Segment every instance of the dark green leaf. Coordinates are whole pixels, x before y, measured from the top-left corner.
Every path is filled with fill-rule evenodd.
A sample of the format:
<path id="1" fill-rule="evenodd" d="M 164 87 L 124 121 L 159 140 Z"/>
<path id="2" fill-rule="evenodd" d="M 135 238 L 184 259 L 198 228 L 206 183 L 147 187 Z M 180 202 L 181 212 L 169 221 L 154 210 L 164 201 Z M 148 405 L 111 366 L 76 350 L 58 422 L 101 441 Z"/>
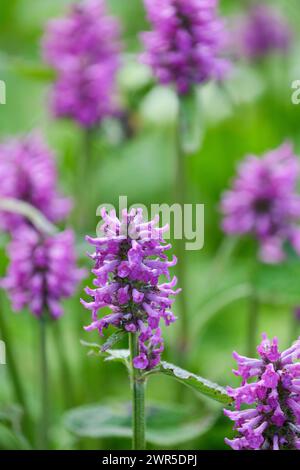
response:
<path id="1" fill-rule="evenodd" d="M 233 402 L 229 396 L 225 388 L 213 383 L 206 379 L 189 372 L 178 367 L 172 364 L 162 361 L 157 371 L 166 375 L 172 377 L 178 381 L 191 388 L 195 391 L 207 396 L 210 398 L 227 405 Z"/>
<path id="2" fill-rule="evenodd" d="M 109 336 L 109 337 L 105 343 L 101 346 L 101 350 L 102 352 L 106 352 L 108 350 L 113 346 L 123 339 L 124 337 L 127 333 L 125 331 L 119 330 L 121 331 L 118 331 Z"/>

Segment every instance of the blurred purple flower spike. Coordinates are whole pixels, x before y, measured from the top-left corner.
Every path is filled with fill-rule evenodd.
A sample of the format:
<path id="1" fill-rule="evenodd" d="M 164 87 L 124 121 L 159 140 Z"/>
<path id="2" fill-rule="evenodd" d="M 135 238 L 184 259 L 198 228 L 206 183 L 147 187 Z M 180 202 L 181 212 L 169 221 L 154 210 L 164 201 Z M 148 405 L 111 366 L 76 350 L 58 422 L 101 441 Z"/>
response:
<path id="1" fill-rule="evenodd" d="M 51 98 L 54 115 L 58 117 L 65 117 L 73 119 L 83 127 L 90 128 L 100 123 L 103 118 L 113 115 L 118 109 L 114 100 L 116 75 L 119 65 L 120 42 L 119 38 L 120 28 L 117 20 L 106 14 L 106 8 L 104 0 L 84 0 L 71 7 L 69 15 L 64 18 L 52 20 L 48 23 L 43 41 L 43 50 L 45 61 L 57 71 L 57 77 L 52 92 Z"/>
<path id="2" fill-rule="evenodd" d="M 31 313 L 39 317 L 48 312 L 54 318 L 60 317 L 64 312 L 60 301 L 73 295 L 78 284 L 84 276 L 86 270 L 78 269 L 76 265 L 74 233 L 70 229 L 51 236 L 44 236 L 33 229 L 23 225 L 14 234 L 8 249 L 10 261 L 6 277 L 0 281 L 0 286 L 7 291 L 12 303 L 13 309 L 17 311 L 27 307 Z"/>
<path id="3" fill-rule="evenodd" d="M 143 62 L 151 66 L 158 81 L 162 84 L 174 84 L 180 94 L 188 93 L 193 85 L 201 84 L 210 80 L 222 80 L 229 67 L 228 61 L 221 57 L 226 41 L 226 35 L 223 22 L 217 15 L 218 0 L 144 0 L 149 20 L 153 27 L 153 31 L 143 33 L 141 37 L 146 50 L 142 57 Z"/>
<path id="4" fill-rule="evenodd" d="M 42 138 L 38 133 L 32 133 L 18 139 L 7 140 L 0 145 L 0 197 L 17 199 L 29 203 L 43 213 L 46 218 L 53 222 L 57 222 L 66 217 L 72 206 L 71 200 L 63 197 L 57 192 L 57 173 L 54 155 L 51 150 L 47 147 Z M 2 211 L 0 214 L 0 227 L 11 232 L 17 229 L 26 222 L 22 216 L 7 212 Z"/>
<path id="5" fill-rule="evenodd" d="M 286 241 L 290 242 L 296 252 L 300 255 L 300 229 L 298 225 L 300 218 L 300 197 L 297 193 L 297 185 L 300 168 L 299 162 L 290 143 L 285 143 L 277 149 L 266 153 L 261 159 L 255 156 L 249 156 L 239 165 L 237 177 L 234 182 L 232 189 L 224 193 L 222 201 L 223 223 L 223 229 L 226 233 L 238 235 L 251 234 L 258 240 L 260 247 L 260 259 L 267 263 L 280 263 L 285 257 L 283 246 Z"/>
<path id="6" fill-rule="evenodd" d="M 246 18 L 242 21 L 238 32 L 240 48 L 241 55 L 245 56 L 252 60 L 267 56 L 269 54 L 275 52 L 287 53 L 292 41 L 292 31 L 286 19 L 275 9 L 263 3 L 252 6 Z M 235 35 L 235 43 L 236 41 L 236 33 Z"/>

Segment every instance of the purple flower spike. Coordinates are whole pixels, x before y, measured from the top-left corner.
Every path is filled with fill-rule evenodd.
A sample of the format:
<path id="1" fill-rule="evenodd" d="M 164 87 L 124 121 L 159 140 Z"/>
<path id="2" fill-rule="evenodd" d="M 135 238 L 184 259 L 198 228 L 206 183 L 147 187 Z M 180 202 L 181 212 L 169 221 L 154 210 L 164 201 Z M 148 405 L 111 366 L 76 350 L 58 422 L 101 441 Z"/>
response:
<path id="1" fill-rule="evenodd" d="M 70 297 L 74 292 L 80 280 L 84 277 L 85 271 L 77 268 L 74 243 L 74 235 L 71 229 L 46 238 L 33 229 L 23 225 L 14 235 L 8 249 L 10 263 L 6 277 L 0 281 L 0 286 L 8 292 L 14 310 L 18 311 L 26 307 L 35 315 L 39 317 L 48 312 L 54 318 L 60 317 L 63 312 L 61 304 L 62 299 Z"/>
<path id="2" fill-rule="evenodd" d="M 225 193 L 222 200 L 223 224 L 223 229 L 226 233 L 240 235 L 251 234 L 258 240 L 260 247 L 260 259 L 267 263 L 280 263 L 285 257 L 283 246 L 286 241 L 290 243 L 298 254 L 300 254 L 300 229 L 297 224 L 300 219 L 300 198 L 296 191 L 300 168 L 298 158 L 293 152 L 292 144 L 286 143 L 280 147 L 267 153 L 260 159 L 255 156 L 248 156 L 239 167 L 237 177 L 233 184 L 233 188 Z"/>
<path id="3" fill-rule="evenodd" d="M 253 6 L 240 26 L 239 37 L 240 35 L 241 54 L 252 60 L 258 59 L 274 52 L 286 53 L 290 46 L 292 38 L 291 29 L 284 17 L 281 16 L 280 12 L 267 5 L 261 4 Z"/>
<path id="4" fill-rule="evenodd" d="M 163 84 L 174 84 L 180 94 L 188 93 L 193 85 L 203 83 L 213 79 L 221 80 L 228 69 L 228 62 L 220 57 L 225 43 L 226 36 L 223 23 L 217 13 L 218 0 L 144 0 L 150 22 L 153 26 L 153 31 L 143 33 L 142 38 L 146 51 L 142 57 L 143 62 L 151 66 L 158 81 Z"/>
<path id="5" fill-rule="evenodd" d="M 12 139 L 5 142 L 0 145 L 0 197 L 9 198 L 14 198 L 31 204 L 44 214 L 47 218 L 53 222 L 57 222 L 63 219 L 67 215 L 70 210 L 72 205 L 70 200 L 61 197 L 57 191 L 57 175 L 54 155 L 45 144 L 41 136 L 36 133 L 33 133 L 19 139 Z M 24 222 L 24 218 L 18 215 L 6 212 L 0 212 L 0 227 L 5 230 L 12 231 L 16 229 Z"/>
<path id="6" fill-rule="evenodd" d="M 57 78 L 52 93 L 52 104 L 54 115 L 58 117 L 67 117 L 73 119 L 83 127 L 90 128 L 100 123 L 103 118 L 110 116 L 116 112 L 116 105 L 114 101 L 115 78 L 119 63 L 119 25 L 117 20 L 107 15 L 104 0 L 85 0 L 71 7 L 70 13 L 67 17 L 50 21 L 47 28 L 43 42 L 44 57 L 47 63 L 54 68 L 57 73 Z"/>
<path id="7" fill-rule="evenodd" d="M 169 262 L 165 253 L 171 246 L 164 243 L 163 234 L 169 227 L 157 228 L 157 219 L 150 222 L 143 222 L 142 209 L 134 209 L 129 212 L 123 211 L 121 221 L 116 217 L 115 210 L 108 213 L 103 209 L 101 214 L 104 222 L 101 228 L 103 237 L 97 238 L 87 237 L 87 241 L 96 248 L 96 252 L 91 256 L 96 265 L 92 271 L 95 275 L 94 284 L 96 289 L 86 288 L 86 292 L 94 299 L 90 302 L 82 300 L 82 304 L 88 309 L 92 311 L 92 323 L 84 329 L 89 331 L 97 329 L 102 336 L 104 330 L 111 325 L 125 331 L 138 334 L 138 354 L 134 359 L 134 366 L 139 369 L 151 369 L 159 363 L 163 347 L 163 340 L 159 326 L 162 318 L 167 326 L 176 320 L 171 310 L 174 300 L 170 297 L 177 294 L 181 289 L 174 290 L 177 281 L 175 277 L 170 281 L 169 268 L 176 264 L 176 258 Z M 99 319 L 98 311 L 105 307 L 110 307 L 111 313 Z M 159 283 L 160 276 L 166 276 L 170 282 L 164 283 Z"/>
<path id="8" fill-rule="evenodd" d="M 238 365 L 238 370 L 233 372 L 242 378 L 242 385 L 234 389 L 228 387 L 227 391 L 234 400 L 236 411 L 224 410 L 225 415 L 235 422 L 234 429 L 238 432 L 238 436 L 232 440 L 225 439 L 226 443 L 235 450 L 285 450 L 300 449 L 300 363 L 296 362 L 300 357 L 300 338 L 288 349 L 280 353 L 278 349 L 278 342 L 276 337 L 271 343 L 264 333 L 262 342 L 257 349 L 260 359 L 247 358 L 234 353 L 234 357 Z M 241 405 L 252 405 L 252 408 L 246 407 Z"/>
<path id="9" fill-rule="evenodd" d="M 294 315 L 296 320 L 299 321 L 300 321 L 300 306 L 296 306 L 294 309 Z"/>

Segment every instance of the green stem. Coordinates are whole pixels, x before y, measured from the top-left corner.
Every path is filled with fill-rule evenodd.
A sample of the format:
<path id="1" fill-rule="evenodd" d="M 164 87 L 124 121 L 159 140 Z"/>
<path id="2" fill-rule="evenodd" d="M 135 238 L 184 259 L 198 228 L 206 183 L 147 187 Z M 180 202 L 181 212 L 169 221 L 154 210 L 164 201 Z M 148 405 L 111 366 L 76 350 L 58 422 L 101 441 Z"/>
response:
<path id="1" fill-rule="evenodd" d="M 247 352 L 250 358 L 251 357 L 255 356 L 257 341 L 258 322 L 259 314 L 259 308 L 260 306 L 258 297 L 256 291 L 252 286 L 252 292 L 250 296 L 249 303 L 248 329 L 247 348 Z"/>
<path id="2" fill-rule="evenodd" d="M 61 382 L 63 390 L 65 397 L 65 402 L 67 407 L 70 407 L 74 405 L 75 401 L 74 395 L 74 391 L 69 365 L 66 355 L 66 349 L 61 329 L 60 321 L 56 321 L 53 326 L 54 326 L 53 332 L 54 334 L 56 344 L 56 348 L 58 355 L 58 359 L 60 367 L 61 377 Z"/>
<path id="3" fill-rule="evenodd" d="M 47 349 L 47 322 L 46 315 L 44 315 L 39 319 L 40 333 L 40 368 L 41 390 L 41 409 L 39 437 L 40 439 L 40 448 L 45 450 L 48 446 L 48 422 L 49 418 L 48 413 L 48 372 Z"/>
<path id="4" fill-rule="evenodd" d="M 134 368 L 133 363 L 133 358 L 137 356 L 138 352 L 137 341 L 137 335 L 130 332 L 129 339 L 129 343 L 131 362 L 131 378 L 132 400 L 132 419 L 133 435 L 132 446 L 133 450 L 142 450 L 146 449 L 145 434 L 145 424 L 146 426 L 145 417 L 145 379 L 142 373 L 139 369 Z"/>
<path id="5" fill-rule="evenodd" d="M 92 161 L 93 138 L 94 130 L 92 129 L 84 129 L 82 136 L 82 155 L 80 155 L 77 168 L 77 177 L 76 186 L 75 190 L 78 195 L 77 207 L 78 221 L 78 225 L 80 229 L 84 229 L 86 222 L 86 216 L 88 212 L 89 200 L 89 191 L 85 183 L 88 181 L 89 172 Z"/>
<path id="6" fill-rule="evenodd" d="M 290 331 L 290 335 L 289 340 L 288 347 L 298 338 L 299 324 L 299 320 L 297 317 L 295 312 L 291 312 Z"/>
<path id="7" fill-rule="evenodd" d="M 186 259 L 184 234 L 182 234 L 181 238 L 175 242 L 175 247 L 178 260 L 176 267 L 178 281 L 178 285 L 181 287 L 182 291 L 178 297 L 179 308 L 180 334 L 178 345 L 178 350 L 180 362 L 183 363 L 188 343 L 188 333 L 189 329 L 188 324 L 188 312 L 186 296 Z M 182 220 L 184 216 L 184 205 L 186 201 L 186 167 L 185 162 L 186 156 L 182 146 L 181 135 L 183 123 L 181 104 L 179 99 L 179 108 L 178 127 L 176 131 L 176 165 L 175 188 L 175 193 L 176 201 L 180 204 L 182 211 Z"/>
<path id="8" fill-rule="evenodd" d="M 3 311 L 3 308 L 0 314 L 0 328 L 1 338 L 4 342 L 8 368 L 8 370 L 14 390 L 15 397 L 21 405 L 23 409 L 24 415 L 24 423 L 26 429 L 29 425 L 29 415 L 24 391 L 22 385 L 15 359 L 15 355 L 12 346 L 12 342 L 9 335 L 9 330 L 7 326 Z M 2 297 L 0 300 L 2 306 Z"/>

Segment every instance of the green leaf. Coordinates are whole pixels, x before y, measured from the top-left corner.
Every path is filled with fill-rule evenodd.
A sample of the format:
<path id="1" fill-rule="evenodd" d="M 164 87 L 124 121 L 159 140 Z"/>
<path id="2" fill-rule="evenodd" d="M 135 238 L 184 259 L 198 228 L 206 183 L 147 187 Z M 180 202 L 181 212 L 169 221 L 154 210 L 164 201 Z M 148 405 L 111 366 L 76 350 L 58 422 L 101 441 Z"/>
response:
<path id="1" fill-rule="evenodd" d="M 284 262 L 277 265 L 261 264 L 257 267 L 255 277 L 253 282 L 258 296 L 264 301 L 274 304 L 280 304 L 292 306 L 300 304 L 300 291 L 299 287 L 300 271 L 300 264 L 298 259 L 292 257 Z"/>
<path id="2" fill-rule="evenodd" d="M 172 125 L 176 123 L 176 120 L 178 104 L 176 95 L 172 89 L 162 86 L 158 85 L 153 87 L 146 95 L 141 102 L 139 108 L 140 113 L 145 121 L 152 125 L 159 127 Z"/>
<path id="3" fill-rule="evenodd" d="M 33 206 L 23 201 L 11 198 L 0 198 L 0 209 L 6 211 L 21 215 L 28 219 L 37 229 L 49 235 L 52 235 L 57 232 L 56 226 L 52 224 L 49 220 L 47 220 L 43 214 Z"/>
<path id="4" fill-rule="evenodd" d="M 55 80 L 56 75 L 54 70 L 50 68 L 43 65 L 43 64 L 27 62 L 23 60 L 19 59 L 12 62 L 11 65 L 12 69 L 18 74 L 25 78 L 45 82 L 51 82 Z"/>
<path id="5" fill-rule="evenodd" d="M 252 290 L 250 284 L 244 283 L 226 289 L 220 293 L 216 293 L 206 302 L 199 307 L 199 315 L 196 315 L 193 323 L 191 326 L 191 330 L 190 334 L 193 341 L 199 341 L 200 335 L 203 335 L 205 328 L 209 322 L 225 308 L 231 304 L 241 299 L 248 298 L 251 294 Z"/>
<path id="6" fill-rule="evenodd" d="M 195 413 L 189 408 L 177 406 L 176 407 L 157 404 L 149 404 L 146 409 L 147 430 L 146 435 L 147 442 L 159 446 L 174 446 L 193 439 L 206 432 L 215 422 L 218 416 L 219 412 L 208 412 L 203 416 L 195 418 Z M 131 403 L 120 403 L 108 405 L 90 405 L 74 409 L 66 413 L 64 421 L 68 430 L 79 437 L 99 438 L 120 437 L 131 438 L 132 433 L 131 424 Z"/>
<path id="7" fill-rule="evenodd" d="M 143 64 L 138 61 L 136 57 L 129 57 L 127 61 L 124 64 L 121 70 L 120 70 L 118 79 L 121 89 L 127 92 L 135 92 L 144 88 L 151 84 L 153 80 L 150 68 Z"/>
<path id="8" fill-rule="evenodd" d="M 21 421 L 23 413 L 22 409 L 19 405 L 13 404 L 0 409 L 0 449 L 6 449 L 25 450 L 30 449 L 30 445 L 26 438 L 23 434 L 21 428 Z"/>
<path id="9" fill-rule="evenodd" d="M 232 398 L 228 394 L 225 388 L 213 383 L 206 379 L 189 372 L 178 367 L 172 364 L 162 361 L 160 365 L 154 372 L 159 372 L 165 375 L 172 377 L 178 381 L 191 388 L 195 391 L 207 396 L 212 399 L 226 405 L 232 404 Z"/>
<path id="10" fill-rule="evenodd" d="M 83 341 L 85 340 L 80 340 L 80 344 L 85 347 L 89 348 L 88 355 L 100 355 L 101 353 L 101 347 L 98 343 L 94 343 Z"/>
<path id="11" fill-rule="evenodd" d="M 80 342 L 82 346 L 89 348 L 88 356 L 89 355 L 105 356 L 105 361 L 116 361 L 121 362 L 127 367 L 129 367 L 129 361 L 128 361 L 130 354 L 129 350 L 125 349 L 103 349 L 109 340 L 102 346 L 96 343 L 92 343 L 81 340 Z M 113 341 L 117 340 L 116 336 Z"/>
<path id="12" fill-rule="evenodd" d="M 124 363 L 128 368 L 129 366 L 129 360 L 130 354 L 129 350 L 123 349 L 112 349 L 106 351 L 107 356 L 105 359 L 105 361 L 116 361 Z"/>
<path id="13" fill-rule="evenodd" d="M 0 409 L 0 422 L 7 424 L 8 422 L 12 427 L 16 428 L 20 426 L 21 421 L 23 413 L 22 409 L 19 405 L 15 404 L 11 404 L 11 405 L 4 407 Z"/>
<path id="14" fill-rule="evenodd" d="M 29 450 L 30 446 L 26 439 L 21 433 L 13 431 L 13 430 L 8 427 L 4 425 L 0 424 L 0 449 L 5 450 Z"/>
<path id="15" fill-rule="evenodd" d="M 204 128 L 203 115 L 199 96 L 196 88 L 194 88 L 186 95 L 184 95 L 179 98 L 179 123 L 180 141 L 183 151 L 187 154 L 193 154 L 200 148 L 203 138 Z"/>
<path id="16" fill-rule="evenodd" d="M 120 330 L 110 335 L 106 342 L 101 346 L 101 352 L 105 352 L 124 338 L 127 333 L 124 331 Z"/>

